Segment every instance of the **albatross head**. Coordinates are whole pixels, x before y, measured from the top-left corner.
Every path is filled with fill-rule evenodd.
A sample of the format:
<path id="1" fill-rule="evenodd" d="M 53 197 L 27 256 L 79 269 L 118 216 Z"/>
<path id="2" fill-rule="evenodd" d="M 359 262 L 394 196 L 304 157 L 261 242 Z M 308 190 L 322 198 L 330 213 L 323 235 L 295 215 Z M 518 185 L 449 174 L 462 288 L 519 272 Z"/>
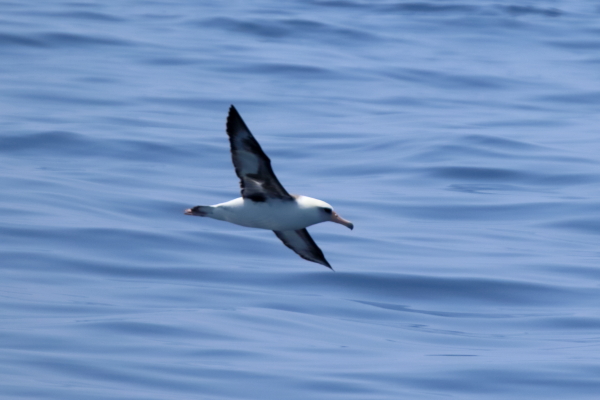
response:
<path id="1" fill-rule="evenodd" d="M 332 222 L 338 223 L 343 225 L 352 230 L 354 226 L 353 223 L 341 217 L 330 207 L 323 208 L 323 212 L 331 218 L 327 219 Z"/>
<path id="2" fill-rule="evenodd" d="M 297 202 L 305 207 L 309 208 L 317 212 L 320 222 L 324 222 L 329 221 L 341 224 L 352 230 L 354 226 L 353 223 L 341 217 L 334 211 L 332 206 L 327 203 L 323 201 L 305 196 L 297 196 Z"/>

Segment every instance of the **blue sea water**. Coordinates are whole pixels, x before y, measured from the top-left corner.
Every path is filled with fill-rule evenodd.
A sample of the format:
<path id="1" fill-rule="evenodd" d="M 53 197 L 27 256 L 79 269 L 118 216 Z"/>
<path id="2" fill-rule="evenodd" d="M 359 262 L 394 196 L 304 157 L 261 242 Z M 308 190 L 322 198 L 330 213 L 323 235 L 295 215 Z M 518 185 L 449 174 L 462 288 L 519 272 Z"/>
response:
<path id="1" fill-rule="evenodd" d="M 156 1 L 0 1 L 0 399 L 598 399 L 600 387 L 600 9 L 594 1 L 406 1 L 312 0 L 232 2 Z M 288 191 L 326 200 L 355 225 L 354 232 L 334 224 L 321 224 L 308 229 L 337 272 L 299 258 L 269 232 L 183 215 L 183 209 L 199 204 L 214 204 L 240 196 L 224 126 L 229 105 L 234 103 L 272 161 L 275 172 Z"/>

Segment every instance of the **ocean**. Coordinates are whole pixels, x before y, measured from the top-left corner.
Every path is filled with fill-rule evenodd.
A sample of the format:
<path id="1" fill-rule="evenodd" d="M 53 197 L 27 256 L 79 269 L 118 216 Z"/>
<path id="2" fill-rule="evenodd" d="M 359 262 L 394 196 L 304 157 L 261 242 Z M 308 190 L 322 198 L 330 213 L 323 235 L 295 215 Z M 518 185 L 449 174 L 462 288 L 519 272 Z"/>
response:
<path id="1" fill-rule="evenodd" d="M 160 1 L 1 1 L 0 11 L 0 399 L 346 399 L 598 399 L 600 384 L 600 9 L 595 1 L 481 1 L 313 0 L 230 2 Z M 220 203 L 241 195 L 232 164 L 224 122 L 233 103 L 268 156 L 281 183 L 290 192 L 325 200 L 356 226 L 353 231 L 329 222 L 307 228 L 336 272 L 299 258 L 270 232 L 182 214 L 187 207 Z"/>

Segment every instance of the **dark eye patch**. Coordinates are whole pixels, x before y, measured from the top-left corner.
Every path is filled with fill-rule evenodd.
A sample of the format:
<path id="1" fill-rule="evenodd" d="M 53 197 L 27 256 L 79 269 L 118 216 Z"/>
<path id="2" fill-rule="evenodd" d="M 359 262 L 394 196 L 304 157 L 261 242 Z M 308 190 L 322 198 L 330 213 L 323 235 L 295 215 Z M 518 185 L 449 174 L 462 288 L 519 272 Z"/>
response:
<path id="1" fill-rule="evenodd" d="M 323 208 L 323 211 L 328 214 L 331 214 L 332 213 L 332 209 L 330 208 Z"/>

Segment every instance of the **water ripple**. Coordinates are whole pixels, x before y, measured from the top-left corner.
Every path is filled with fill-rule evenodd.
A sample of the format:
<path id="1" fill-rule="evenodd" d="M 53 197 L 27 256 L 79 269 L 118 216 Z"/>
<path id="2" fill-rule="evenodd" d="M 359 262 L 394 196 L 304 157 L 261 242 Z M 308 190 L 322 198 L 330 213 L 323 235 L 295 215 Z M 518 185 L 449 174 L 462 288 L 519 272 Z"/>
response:
<path id="1" fill-rule="evenodd" d="M 201 26 L 207 26 L 229 31 L 235 31 L 246 34 L 254 35 L 263 38 L 273 39 L 294 38 L 311 38 L 315 40 L 322 40 L 324 36 L 336 40 L 352 40 L 356 45 L 363 41 L 370 42 L 377 38 L 373 33 L 355 28 L 345 27 L 341 27 L 314 20 L 302 19 L 264 19 L 266 20 L 257 19 L 249 21 L 230 17 L 218 17 L 203 21 L 194 22 L 194 24 Z"/>
<path id="2" fill-rule="evenodd" d="M 77 47 L 86 48 L 89 46 L 128 46 L 133 45 L 131 41 L 119 38 L 99 35 L 90 35 L 60 32 L 49 32 L 47 33 L 40 33 L 25 35 L 21 35 L 6 33 L 0 33 L 0 47 L 13 46 L 19 46 L 39 48 L 68 48 Z"/>

